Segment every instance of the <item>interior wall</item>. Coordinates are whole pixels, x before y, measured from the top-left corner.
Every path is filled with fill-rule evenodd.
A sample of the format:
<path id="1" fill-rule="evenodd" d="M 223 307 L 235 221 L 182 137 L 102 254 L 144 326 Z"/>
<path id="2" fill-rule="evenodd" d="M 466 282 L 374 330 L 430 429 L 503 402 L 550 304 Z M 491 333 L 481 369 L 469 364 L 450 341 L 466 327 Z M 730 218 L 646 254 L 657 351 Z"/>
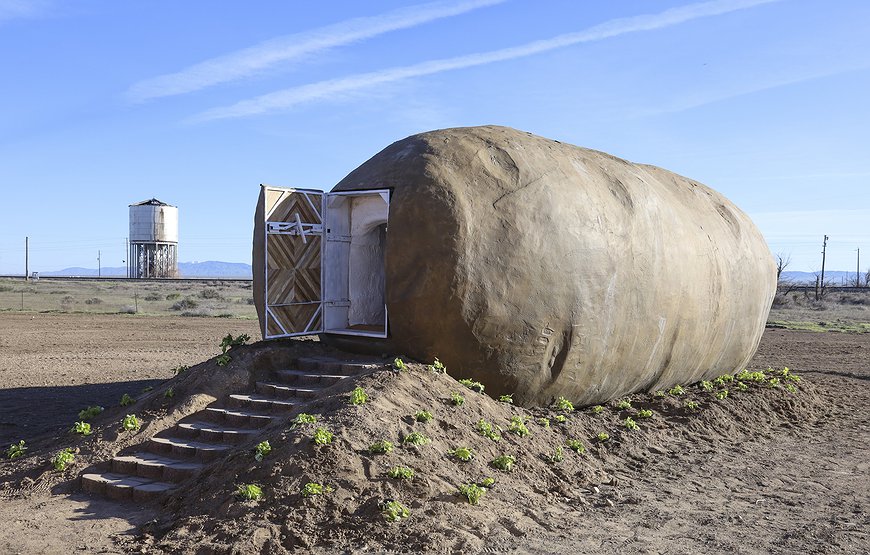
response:
<path id="1" fill-rule="evenodd" d="M 349 325 L 365 324 L 383 325 L 385 320 L 385 273 L 384 260 L 386 241 L 387 205 L 380 195 L 365 195 L 353 198 L 351 209 L 351 228 L 349 292 L 350 307 L 348 315 Z"/>

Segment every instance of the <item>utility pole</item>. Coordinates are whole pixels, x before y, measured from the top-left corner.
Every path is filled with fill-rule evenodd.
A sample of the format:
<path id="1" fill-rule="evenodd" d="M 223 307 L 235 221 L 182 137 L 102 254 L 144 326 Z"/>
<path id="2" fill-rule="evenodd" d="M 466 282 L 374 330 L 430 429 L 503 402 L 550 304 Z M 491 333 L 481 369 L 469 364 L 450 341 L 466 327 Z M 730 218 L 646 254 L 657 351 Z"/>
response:
<path id="1" fill-rule="evenodd" d="M 101 252 L 102 251 L 98 250 L 98 255 L 97 259 L 98 263 L 98 277 L 101 277 Z"/>
<path id="2" fill-rule="evenodd" d="M 25 281 L 29 281 L 29 237 L 25 236 Z"/>
<path id="3" fill-rule="evenodd" d="M 856 276 L 856 281 L 855 283 L 856 287 L 860 287 L 861 283 L 860 278 L 860 248 L 858 248 L 857 251 L 857 255 Z"/>
<path id="4" fill-rule="evenodd" d="M 824 295 L 825 282 L 824 280 L 825 268 L 826 248 L 826 244 L 829 237 L 826 235 L 824 235 L 822 256 L 823 255 L 822 261 L 821 276 L 821 287 L 822 295 Z"/>

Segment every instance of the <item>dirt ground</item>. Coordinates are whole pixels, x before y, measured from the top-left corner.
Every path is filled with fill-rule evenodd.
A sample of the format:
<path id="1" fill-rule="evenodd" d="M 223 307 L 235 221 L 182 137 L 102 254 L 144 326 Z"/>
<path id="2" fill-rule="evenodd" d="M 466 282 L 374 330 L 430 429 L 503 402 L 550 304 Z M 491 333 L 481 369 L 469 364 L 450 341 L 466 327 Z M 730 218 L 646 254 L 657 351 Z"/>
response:
<path id="1" fill-rule="evenodd" d="M 870 334 L 815 333 L 772 329 L 767 331 L 750 369 L 787 366 L 813 386 L 822 403 L 809 421 L 791 425 L 764 421 L 735 423 L 757 430 L 757 434 L 734 436 L 724 432 L 684 445 L 675 439 L 675 449 L 655 448 L 658 456 L 608 469 L 618 480 L 612 485 L 601 485 L 592 502 L 543 506 L 525 522 L 535 522 L 531 527 L 506 527 L 503 534 L 493 533 L 491 542 L 479 529 L 456 530 L 458 534 L 474 537 L 481 551 L 535 553 L 870 553 L 870 477 L 868 459 L 870 431 Z M 0 433 L 3 445 L 44 432 L 68 428 L 78 410 L 89 404 L 114 405 L 124 392 L 136 393 L 147 385 L 172 376 L 171 367 L 196 363 L 216 354 L 221 336 L 245 332 L 257 338 L 255 321 L 206 318 L 155 318 L 106 315 L 0 313 Z M 0 553 L 123 552 L 140 527 L 161 516 L 151 511 L 78 495 L 55 495 L 37 490 L 25 498 L 4 498 L 0 506 Z"/>

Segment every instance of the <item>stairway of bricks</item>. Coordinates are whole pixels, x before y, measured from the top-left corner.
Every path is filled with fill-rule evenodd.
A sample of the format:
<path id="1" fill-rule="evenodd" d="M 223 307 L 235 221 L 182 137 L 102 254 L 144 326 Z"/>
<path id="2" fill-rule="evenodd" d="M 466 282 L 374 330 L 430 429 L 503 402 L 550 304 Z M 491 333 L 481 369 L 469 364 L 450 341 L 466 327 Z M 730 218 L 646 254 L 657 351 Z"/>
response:
<path id="1" fill-rule="evenodd" d="M 222 458 L 239 445 L 247 443 L 261 434 L 263 428 L 277 420 L 288 420 L 292 411 L 305 405 L 321 391 L 350 376 L 381 367 L 382 363 L 363 361 L 349 362 L 326 358 L 310 357 L 297 359 L 293 369 L 273 371 L 269 381 L 256 382 L 256 392 L 232 394 L 208 407 L 181 420 L 176 426 L 160 432 L 140 445 L 125 450 L 129 454 L 117 455 L 105 464 L 105 472 L 82 474 L 81 481 L 83 490 L 90 493 L 101 494 L 113 499 L 145 502 L 159 498 L 198 474 L 204 467 Z"/>

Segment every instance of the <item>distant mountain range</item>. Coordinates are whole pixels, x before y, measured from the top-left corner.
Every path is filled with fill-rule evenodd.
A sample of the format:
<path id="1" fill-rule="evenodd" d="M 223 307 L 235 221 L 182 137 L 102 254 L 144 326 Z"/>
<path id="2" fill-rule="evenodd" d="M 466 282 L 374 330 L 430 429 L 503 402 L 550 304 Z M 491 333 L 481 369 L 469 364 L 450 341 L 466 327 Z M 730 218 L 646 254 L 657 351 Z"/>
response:
<path id="1" fill-rule="evenodd" d="M 826 270 L 825 275 L 825 281 L 829 284 L 834 286 L 847 285 L 845 286 L 854 285 L 856 274 L 854 271 L 846 271 Z M 801 283 L 814 284 L 816 279 L 816 273 L 811 272 L 789 271 L 784 271 L 781 276 L 781 279 L 791 281 L 795 283 Z M 862 271 L 861 276 L 862 284 L 865 276 Z"/>
<path id="2" fill-rule="evenodd" d="M 179 263 L 179 277 L 186 278 L 237 278 L 250 279 L 252 275 L 252 268 L 250 264 L 215 261 L 206 261 L 204 262 L 185 262 Z M 89 268 L 73 267 L 57 271 L 45 272 L 40 272 L 41 276 L 50 277 L 54 276 L 63 277 L 71 276 L 82 277 L 91 277 L 99 275 L 105 277 L 125 277 L 127 272 L 126 267 L 105 267 L 100 270 Z"/>

